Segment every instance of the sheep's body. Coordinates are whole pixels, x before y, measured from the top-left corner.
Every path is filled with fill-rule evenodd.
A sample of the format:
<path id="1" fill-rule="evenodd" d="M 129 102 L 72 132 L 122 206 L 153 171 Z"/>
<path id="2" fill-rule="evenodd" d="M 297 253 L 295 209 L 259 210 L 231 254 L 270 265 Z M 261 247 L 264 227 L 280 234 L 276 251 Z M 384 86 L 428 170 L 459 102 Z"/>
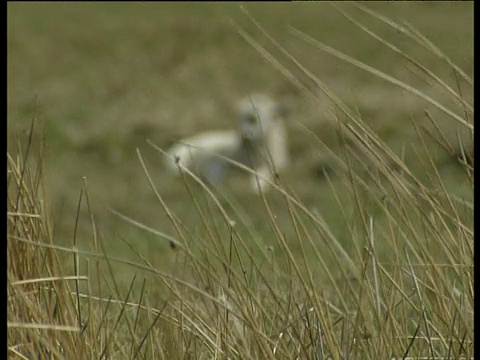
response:
<path id="1" fill-rule="evenodd" d="M 255 94 L 239 102 L 238 107 L 239 122 L 237 131 L 209 131 L 200 133 L 180 141 L 167 152 L 167 167 L 178 174 L 179 164 L 191 170 L 211 184 L 219 184 L 232 164 L 215 154 L 221 155 L 254 169 L 259 176 L 252 175 L 251 181 L 254 190 L 259 191 L 259 187 L 263 190 L 267 189 L 268 182 L 272 180 L 274 172 L 284 169 L 288 165 L 289 161 L 287 146 L 286 132 L 278 105 L 265 95 Z"/>
<path id="2" fill-rule="evenodd" d="M 200 133 L 180 141 L 169 150 L 167 154 L 168 157 L 166 163 L 168 168 L 174 173 L 178 174 L 180 165 L 189 169 L 200 176 L 203 179 L 213 184 L 217 184 L 222 180 L 226 170 L 229 165 L 227 161 L 218 156 L 214 156 L 217 154 L 230 158 L 236 157 L 236 154 L 241 146 L 241 138 L 236 131 L 223 131 L 219 130 L 217 131 L 209 131 Z"/>

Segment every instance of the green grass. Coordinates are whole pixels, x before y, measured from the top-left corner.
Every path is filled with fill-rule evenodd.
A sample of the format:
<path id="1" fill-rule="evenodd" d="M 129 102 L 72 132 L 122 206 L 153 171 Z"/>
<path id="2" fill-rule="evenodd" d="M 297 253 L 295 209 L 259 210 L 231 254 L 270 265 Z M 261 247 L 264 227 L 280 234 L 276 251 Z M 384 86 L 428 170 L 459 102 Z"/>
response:
<path id="1" fill-rule="evenodd" d="M 87 176 L 96 215 L 106 228 L 124 233 L 128 228 L 105 211 L 106 206 L 121 210 L 160 229 L 170 230 L 168 221 L 162 214 L 148 186 L 135 154 L 135 148 L 139 147 L 147 158 L 154 178 L 167 200 L 174 200 L 173 207 L 184 210 L 186 218 L 191 218 L 189 207 L 183 205 L 180 185 L 163 174 L 160 156 L 144 143 L 146 135 L 160 147 L 166 148 L 180 137 L 205 129 L 231 127 L 235 121 L 232 106 L 237 99 L 250 91 L 266 90 L 294 105 L 289 125 L 293 164 L 291 171 L 284 176 L 304 202 L 321 209 L 331 202 L 327 182 L 315 177 L 325 160 L 314 139 L 299 128 L 298 123 L 306 127 L 334 149 L 338 148 L 335 123 L 322 107 L 312 106 L 277 70 L 238 35 L 227 20 L 232 19 L 254 32 L 246 17 L 235 4 L 118 4 L 8 4 L 8 134 L 15 135 L 28 128 L 32 116 L 38 116 L 44 125 L 47 139 L 47 187 L 52 194 L 58 235 L 70 241 L 72 224 L 71 216 L 60 216 L 75 211 L 82 177 Z M 409 157 L 416 142 L 411 120 L 424 123 L 425 102 L 305 44 L 289 32 L 289 25 L 368 64 L 438 97 L 440 92 L 409 72 L 407 62 L 364 34 L 328 4 L 317 3 L 299 4 L 248 4 L 247 9 L 278 42 L 336 93 L 347 105 L 356 106 L 363 119 L 399 153 L 404 146 Z M 472 3 L 410 4 L 375 4 L 372 8 L 416 26 L 469 74 L 473 73 L 473 22 Z M 434 73 L 445 71 L 444 64 L 430 54 L 376 21 L 372 21 L 373 30 L 383 30 L 382 35 L 419 59 L 426 61 Z M 256 200 L 254 195 L 245 197 L 244 206 Z M 326 96 L 318 96 L 320 103 L 330 104 Z M 450 76 L 446 80 L 453 87 L 455 79 Z M 132 234 L 132 241 L 144 236 Z M 244 192 L 232 189 L 234 196 Z M 261 43 L 266 44 L 256 31 Z M 449 26 L 437 26 L 448 22 Z"/>
<path id="2" fill-rule="evenodd" d="M 8 150 L 13 160 L 35 117 L 34 134 L 44 134 L 47 146 L 41 157 L 37 152 L 39 135 L 34 136 L 28 161 L 43 161 L 45 192 L 38 194 L 35 186 L 24 193 L 9 184 L 10 199 L 17 192 L 52 203 L 53 235 L 45 229 L 37 241 L 52 243 L 63 267 L 49 272 L 75 274 L 80 293 L 104 297 L 104 302 L 73 300 L 89 317 L 84 353 L 97 358 L 103 349 L 121 353 L 125 346 L 147 358 L 210 357 L 255 358 L 294 358 L 337 357 L 382 358 L 402 355 L 409 349 L 409 356 L 473 356 L 472 306 L 473 172 L 458 160 L 461 148 L 473 157 L 473 3 L 367 3 L 369 8 L 397 22 L 389 25 L 353 4 L 311 3 L 244 4 L 247 14 L 236 4 L 162 4 L 142 3 L 8 4 Z M 157 147 L 165 149 L 179 138 L 201 130 L 234 126 L 233 103 L 239 98 L 258 89 L 272 94 L 291 108 L 288 124 L 292 167 L 280 176 L 282 186 L 262 197 L 245 191 L 247 177 L 232 178 L 211 194 L 186 175 L 182 182 L 165 174 Z M 53 262 L 45 254 L 44 265 L 11 272 L 11 290 L 19 297 L 17 279 L 51 276 L 43 273 Z M 45 225 L 14 220 L 10 238 L 34 241 L 30 236 Z M 162 238 L 117 216 L 111 209 L 178 240 L 175 250 Z M 11 219 L 22 218 L 18 213 L 38 211 L 48 217 L 48 211 L 10 200 Z M 11 170 L 8 181 L 22 189 L 21 171 Z M 9 253 L 14 265 L 22 251 L 14 247 Z M 76 338 L 72 337 L 64 348 L 74 349 Z M 74 246 L 82 251 L 77 259 L 70 248 Z M 73 320 L 78 316 L 77 309 L 68 307 Z M 62 300 L 64 288 L 53 289 Z M 425 35 L 440 51 L 420 37 Z M 145 304 L 147 312 L 140 311 L 137 304 Z M 120 303 L 108 304 L 109 295 Z M 16 333 L 11 338 L 28 342 Z M 121 307 L 125 299 L 134 305 Z M 159 313 L 158 324 L 149 329 Z M 32 249 L 44 249 L 35 242 Z M 87 274 L 89 281 L 77 280 Z"/>

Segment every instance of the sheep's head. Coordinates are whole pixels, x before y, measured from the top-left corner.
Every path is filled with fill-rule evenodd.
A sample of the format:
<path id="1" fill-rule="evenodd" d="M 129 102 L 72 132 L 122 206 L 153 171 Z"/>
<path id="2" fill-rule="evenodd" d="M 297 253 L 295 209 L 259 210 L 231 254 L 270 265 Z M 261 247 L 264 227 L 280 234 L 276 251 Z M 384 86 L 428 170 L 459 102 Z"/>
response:
<path id="1" fill-rule="evenodd" d="M 239 118 L 239 130 L 243 138 L 252 142 L 258 142 L 264 139 L 265 134 L 269 133 L 271 127 L 282 113 L 283 109 L 279 104 L 263 94 L 253 94 L 239 101 L 237 109 Z"/>

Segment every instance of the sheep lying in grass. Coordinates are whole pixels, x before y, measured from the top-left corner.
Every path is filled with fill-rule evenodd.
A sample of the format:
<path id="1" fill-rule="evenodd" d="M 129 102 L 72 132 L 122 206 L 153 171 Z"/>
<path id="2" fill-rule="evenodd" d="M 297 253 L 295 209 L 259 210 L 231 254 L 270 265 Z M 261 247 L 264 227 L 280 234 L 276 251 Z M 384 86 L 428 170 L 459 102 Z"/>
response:
<path id="1" fill-rule="evenodd" d="M 185 167 L 197 174 L 208 183 L 215 185 L 220 183 L 233 164 L 215 154 L 218 154 L 242 164 L 254 170 L 256 174 L 251 176 L 251 185 L 255 191 L 266 190 L 275 173 L 285 168 L 289 162 L 286 133 L 283 121 L 283 111 L 282 106 L 263 94 L 254 94 L 238 102 L 238 125 L 237 130 L 216 131 L 206 131 L 180 141 L 167 152 L 166 166 L 173 172 L 178 174 L 180 165 Z"/>

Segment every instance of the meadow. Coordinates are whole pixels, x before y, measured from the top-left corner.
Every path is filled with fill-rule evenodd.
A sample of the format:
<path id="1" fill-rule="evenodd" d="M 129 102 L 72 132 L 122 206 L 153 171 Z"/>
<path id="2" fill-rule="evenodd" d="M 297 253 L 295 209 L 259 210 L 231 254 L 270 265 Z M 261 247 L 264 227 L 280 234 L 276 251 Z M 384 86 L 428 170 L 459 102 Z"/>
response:
<path id="1" fill-rule="evenodd" d="M 8 231 L 9 354 L 64 358 L 76 353 L 79 358 L 311 358 L 473 358 L 473 2 L 277 3 L 9 3 L 7 7 L 7 61 Z M 162 151 L 181 138 L 202 130 L 231 128 L 235 123 L 234 102 L 257 90 L 267 93 L 287 105 L 291 167 L 280 175 L 275 189 L 261 196 L 248 191 L 248 177 L 241 171 L 217 189 L 209 189 L 187 174 L 177 179 L 164 172 Z"/>

